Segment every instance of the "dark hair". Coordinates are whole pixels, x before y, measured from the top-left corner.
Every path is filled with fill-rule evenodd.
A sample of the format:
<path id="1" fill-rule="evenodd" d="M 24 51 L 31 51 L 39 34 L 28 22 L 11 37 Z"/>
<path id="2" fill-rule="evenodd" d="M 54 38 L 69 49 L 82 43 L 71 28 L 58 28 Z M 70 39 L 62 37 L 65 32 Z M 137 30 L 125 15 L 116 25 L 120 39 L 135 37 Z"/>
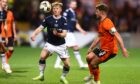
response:
<path id="1" fill-rule="evenodd" d="M 108 7 L 107 5 L 103 3 L 100 3 L 96 5 L 96 9 L 101 10 L 99 11 L 103 11 L 107 13 L 108 13 L 109 8 Z"/>

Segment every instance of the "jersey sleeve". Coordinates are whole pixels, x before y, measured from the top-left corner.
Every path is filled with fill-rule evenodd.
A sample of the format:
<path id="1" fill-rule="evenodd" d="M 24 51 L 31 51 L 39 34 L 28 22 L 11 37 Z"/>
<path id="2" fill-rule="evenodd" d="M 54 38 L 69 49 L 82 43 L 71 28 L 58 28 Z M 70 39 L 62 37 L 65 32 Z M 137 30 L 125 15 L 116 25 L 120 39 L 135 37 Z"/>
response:
<path id="1" fill-rule="evenodd" d="M 64 17 L 66 18 L 68 15 L 68 8 L 63 14 Z"/>
<path id="2" fill-rule="evenodd" d="M 47 26 L 48 22 L 46 18 L 43 20 L 42 20 L 41 24 L 45 29 Z"/>
<path id="3" fill-rule="evenodd" d="M 113 26 L 114 28 L 114 26 L 113 22 L 109 19 L 107 19 L 104 23 L 103 25 L 105 29 L 109 31 Z"/>
<path id="4" fill-rule="evenodd" d="M 112 33 L 112 35 L 117 31 L 113 23 L 110 19 L 107 19 L 104 23 L 103 25 L 105 29 L 106 30 L 110 32 L 111 35 Z"/>

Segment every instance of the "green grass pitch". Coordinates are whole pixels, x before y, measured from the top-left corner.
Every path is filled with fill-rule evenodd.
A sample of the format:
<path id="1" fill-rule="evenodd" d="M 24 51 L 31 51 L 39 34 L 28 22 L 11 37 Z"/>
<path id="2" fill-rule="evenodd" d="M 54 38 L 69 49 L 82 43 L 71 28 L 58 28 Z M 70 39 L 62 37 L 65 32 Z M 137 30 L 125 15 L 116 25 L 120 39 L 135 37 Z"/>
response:
<path id="1" fill-rule="evenodd" d="M 59 82 L 59 79 L 62 71 L 60 70 L 62 69 L 54 69 L 54 65 L 56 58 L 56 56 L 54 55 L 48 59 L 46 60 L 46 64 L 45 77 L 45 81 L 41 82 L 42 81 L 34 81 L 31 79 L 39 74 L 38 66 L 38 62 L 41 49 L 35 49 L 27 47 L 17 47 L 19 48 L 15 48 L 15 51 L 11 59 L 10 60 L 11 67 L 13 71 L 14 72 L 10 75 L 6 74 L 1 68 L 1 64 L 0 67 L 0 84 L 61 84 L 61 82 Z M 118 53 L 117 57 L 116 57 L 105 63 L 100 65 L 101 69 L 101 76 L 100 74 L 102 84 L 140 84 L 140 49 L 136 48 L 138 49 L 129 49 L 130 56 L 128 57 L 130 58 L 124 58 L 120 52 Z M 89 74 L 88 69 L 82 70 L 79 67 L 73 55 L 72 50 L 70 50 L 71 58 L 71 68 L 70 72 L 67 77 L 67 80 L 68 78 L 70 84 L 84 84 L 83 78 Z M 82 57 L 85 62 L 85 59 L 87 48 L 83 48 L 79 51 L 81 51 Z"/>

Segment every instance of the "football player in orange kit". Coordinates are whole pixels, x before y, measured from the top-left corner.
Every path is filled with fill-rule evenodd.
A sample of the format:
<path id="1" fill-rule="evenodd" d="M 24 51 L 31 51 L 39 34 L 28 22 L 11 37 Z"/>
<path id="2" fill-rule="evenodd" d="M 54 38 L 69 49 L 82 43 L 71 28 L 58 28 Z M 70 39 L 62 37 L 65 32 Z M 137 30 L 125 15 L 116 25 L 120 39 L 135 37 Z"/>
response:
<path id="1" fill-rule="evenodd" d="M 8 4 L 7 0 L 0 0 L 0 33 L 2 33 L 2 25 L 6 25 L 5 24 L 7 20 L 6 18 L 7 14 L 6 9 L 7 11 L 7 2 Z M 7 62 L 6 64 L 6 57 L 5 53 L 6 55 L 6 51 L 3 41 L 1 39 L 1 34 L 0 37 L 0 50 L 2 62 L 2 67 L 6 72 L 7 73 L 12 73 L 11 68 L 10 70 L 10 66 Z M 7 35 L 7 31 L 5 26 L 4 28 L 5 28 L 3 32 L 5 32 L 6 36 Z"/>
<path id="2" fill-rule="evenodd" d="M 1 31 L 2 40 L 5 42 L 6 46 L 7 48 L 8 46 L 8 51 L 6 53 L 7 59 L 8 57 L 7 61 L 8 63 L 8 59 L 11 57 L 14 50 L 13 45 L 14 47 L 14 42 L 16 39 L 17 38 L 15 26 L 14 17 L 12 11 L 8 10 L 8 3 L 6 3 L 7 7 L 6 9 L 7 15 L 5 24 L 6 25 L 2 24 L 2 33 Z M 4 3 L 4 1 L 7 2 L 7 0 L 2 0 Z M 6 35 L 5 30 L 6 28 L 7 33 Z"/>
<path id="3" fill-rule="evenodd" d="M 100 76 L 99 78 L 100 73 L 99 64 L 103 63 L 116 56 L 118 51 L 118 47 L 117 44 L 119 43 L 121 49 L 124 57 L 128 57 L 128 53 L 125 47 L 124 46 L 123 40 L 122 39 L 120 35 L 117 31 L 113 23 L 107 16 L 108 10 L 108 6 L 105 4 L 101 3 L 96 5 L 96 15 L 99 20 L 100 20 L 98 26 L 98 34 L 99 34 L 97 38 L 95 39 L 91 45 L 88 50 L 88 54 L 86 58 L 89 68 L 90 74 L 90 76 L 84 78 L 84 79 L 86 83 L 87 84 L 100 84 Z M 95 47 L 98 43 L 100 43 L 100 47 L 99 48 L 95 48 Z M 94 47 L 95 49 L 93 50 Z M 93 79 L 94 76 L 94 81 Z"/>

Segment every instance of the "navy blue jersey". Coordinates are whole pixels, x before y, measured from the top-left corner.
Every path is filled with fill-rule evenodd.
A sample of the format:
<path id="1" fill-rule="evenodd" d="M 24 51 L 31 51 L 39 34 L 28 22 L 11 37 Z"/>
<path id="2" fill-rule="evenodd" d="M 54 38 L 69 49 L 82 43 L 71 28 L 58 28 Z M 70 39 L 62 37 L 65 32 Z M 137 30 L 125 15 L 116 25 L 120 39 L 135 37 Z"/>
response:
<path id="1" fill-rule="evenodd" d="M 63 14 L 64 17 L 66 17 L 68 25 L 67 26 L 68 31 L 70 32 L 74 32 L 76 25 L 76 14 L 74 10 L 70 8 L 66 10 Z"/>
<path id="2" fill-rule="evenodd" d="M 67 30 L 66 26 L 67 28 L 67 22 L 65 18 L 63 17 L 62 17 L 58 19 L 54 19 L 56 18 L 52 15 L 47 17 L 42 21 L 42 24 L 41 24 L 45 29 L 46 27 L 48 32 L 47 33 L 47 42 L 53 45 L 61 45 L 65 43 L 65 39 L 61 37 L 57 36 L 53 34 L 53 29 L 55 28 L 56 29 Z"/>

